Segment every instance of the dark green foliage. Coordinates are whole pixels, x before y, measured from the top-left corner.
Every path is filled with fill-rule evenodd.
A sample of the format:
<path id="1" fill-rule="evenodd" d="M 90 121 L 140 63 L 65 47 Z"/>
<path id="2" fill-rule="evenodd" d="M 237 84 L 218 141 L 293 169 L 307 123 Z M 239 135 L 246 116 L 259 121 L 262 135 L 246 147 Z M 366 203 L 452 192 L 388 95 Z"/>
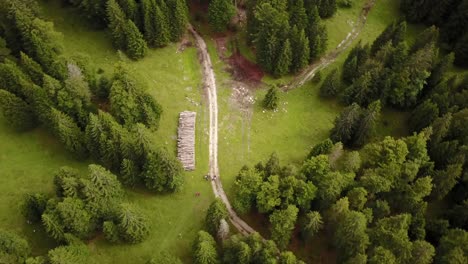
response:
<path id="1" fill-rule="evenodd" d="M 301 264 L 305 263 L 295 258 L 290 251 L 280 252 L 273 241 L 262 239 L 258 233 L 246 236 L 240 235 L 240 234 L 232 236 L 223 244 L 223 263 L 233 264 L 238 263 L 244 263 L 248 264 L 259 263 L 277 263 L 282 264 L 286 263 Z M 293 262 L 286 262 L 291 261 Z"/>
<path id="2" fill-rule="evenodd" d="M 328 18 L 333 16 L 336 13 L 337 9 L 337 5 L 336 0 L 320 0 L 319 10 L 320 16 L 320 17 L 324 18 Z"/>
<path id="3" fill-rule="evenodd" d="M 354 103 L 350 106 L 344 109 L 340 115 L 336 118 L 334 123 L 334 127 L 331 132 L 331 139 L 335 142 L 341 142 L 345 145 L 351 143 L 354 135 L 356 131 L 359 127 L 359 123 L 361 119 L 362 110 L 359 105 Z"/>
<path id="4" fill-rule="evenodd" d="M 279 55 L 278 55 L 275 68 L 274 67 L 273 74 L 274 76 L 279 77 L 284 75 L 289 72 L 290 72 L 290 69 L 292 61 L 292 54 L 291 45 L 289 39 L 286 39 L 282 46 L 279 46 L 280 48 L 278 52 Z"/>
<path id="5" fill-rule="evenodd" d="M 279 187 L 280 181 L 279 183 L 279 178 L 277 175 L 273 175 L 268 177 L 267 181 L 263 182 L 261 186 L 260 185 L 260 190 L 257 194 L 256 200 L 257 202 L 257 207 L 260 212 L 265 213 L 272 211 L 273 209 L 281 204 L 280 194 Z"/>
<path id="6" fill-rule="evenodd" d="M 78 244 L 73 244 L 64 246 L 60 246 L 54 249 L 49 251 L 47 256 L 49 260 L 50 264 L 70 264 L 81 263 L 86 264 L 91 263 L 91 259 L 89 250 L 85 244 L 80 243 Z"/>
<path id="7" fill-rule="evenodd" d="M 373 229 L 370 234 L 371 241 L 374 246 L 381 246 L 393 253 L 397 260 L 397 263 L 403 263 L 410 260 L 412 251 L 412 244 L 408 236 L 408 231 L 411 220 L 411 216 L 407 214 L 402 214 L 394 216 L 381 219 L 377 221 L 376 225 Z"/>
<path id="8" fill-rule="evenodd" d="M 40 222 L 42 213 L 44 212 L 46 208 L 47 200 L 46 196 L 43 194 L 27 194 L 25 197 L 23 202 L 21 206 L 23 216 L 29 221 L 35 223 Z"/>
<path id="9" fill-rule="evenodd" d="M 52 125 L 52 129 L 55 135 L 59 138 L 60 142 L 64 145 L 66 149 L 78 158 L 84 158 L 87 156 L 87 152 L 85 144 L 85 139 L 84 134 L 72 118 L 65 114 L 55 109 L 52 109 L 50 119 Z"/>
<path id="10" fill-rule="evenodd" d="M 7 46 L 7 44 L 4 38 L 0 37 L 0 62 L 2 62 L 7 58 L 8 58 L 11 52 L 11 51 Z"/>
<path id="11" fill-rule="evenodd" d="M 44 73 L 41 66 L 27 55 L 21 51 L 20 56 L 20 64 L 23 70 L 31 79 L 34 83 L 40 86 L 42 86 L 42 82 Z"/>
<path id="12" fill-rule="evenodd" d="M 337 69 L 334 69 L 328 74 L 320 88 L 320 96 L 324 97 L 325 98 L 330 98 L 335 96 L 340 92 L 341 88 L 341 82 L 339 73 Z"/>
<path id="13" fill-rule="evenodd" d="M 113 42 L 116 48 L 122 49 L 127 52 L 130 58 L 134 59 L 138 59 L 144 57 L 147 47 L 142 35 L 134 23 L 134 22 L 129 19 L 127 19 L 125 14 L 122 10 L 118 3 L 114 0 L 109 0 L 107 3 L 106 13 L 107 11 L 108 26 L 111 32 L 113 38 Z"/>
<path id="14" fill-rule="evenodd" d="M 193 259 L 195 264 L 215 264 L 219 263 L 219 259 L 218 254 L 216 250 L 216 243 L 212 236 L 208 233 L 203 231 L 199 231 L 197 236 L 193 244 L 192 250 L 193 252 Z"/>
<path id="15" fill-rule="evenodd" d="M 423 240 L 418 240 L 413 242 L 412 249 L 412 256 L 411 263 L 422 264 L 428 264 L 433 263 L 433 258 L 435 255 L 435 251 L 434 246 L 427 242 Z"/>
<path id="16" fill-rule="evenodd" d="M 62 111 L 71 117 L 83 128 L 87 122 L 88 113 L 91 108 L 91 93 L 87 82 L 80 68 L 74 64 L 68 64 L 68 75 L 62 87 L 57 81 L 56 85 L 59 90 L 55 90 L 55 99 L 57 103 L 57 107 Z"/>
<path id="17" fill-rule="evenodd" d="M 382 263 L 395 264 L 397 263 L 395 255 L 390 251 L 386 249 L 383 247 L 379 246 L 374 249 L 371 254 L 368 263 L 371 264 L 378 264 Z"/>
<path id="18" fill-rule="evenodd" d="M 459 41 L 454 50 L 455 54 L 455 58 L 454 63 L 458 66 L 464 67 L 468 67 L 468 34 L 465 33 L 465 36 Z"/>
<path id="19" fill-rule="evenodd" d="M 152 0 L 145 0 L 141 2 L 141 6 L 143 17 L 143 31 L 145 39 L 150 46 L 162 47 L 169 43 L 170 39 L 170 35 L 169 22 L 167 16 L 156 3 L 156 1 Z M 162 5 L 165 2 L 161 2 Z"/>
<path id="20" fill-rule="evenodd" d="M 330 140 L 332 139 L 327 138 L 327 139 L 317 144 L 312 148 L 307 157 L 307 159 L 310 159 L 312 157 L 324 154 L 329 154 L 332 149 L 333 145 L 333 142 Z"/>
<path id="21" fill-rule="evenodd" d="M 0 230 L 0 261 L 3 263 L 12 263 L 10 264 L 19 263 L 24 263 L 30 254 L 31 250 L 26 240 L 14 234 L 4 230 Z"/>
<path id="22" fill-rule="evenodd" d="M 414 109 L 411 116 L 410 117 L 409 124 L 411 127 L 413 131 L 419 131 L 424 128 L 429 126 L 439 115 L 439 110 L 436 104 L 434 104 L 430 99 L 425 101 L 418 106 Z"/>
<path id="23" fill-rule="evenodd" d="M 157 191 L 158 192 L 169 191 L 173 192 L 181 189 L 184 180 L 182 172 L 182 167 L 179 161 L 165 150 L 154 150 L 147 155 L 143 170 L 143 174 L 145 185 L 149 190 Z"/>
<path id="24" fill-rule="evenodd" d="M 263 101 L 263 106 L 267 109 L 271 110 L 275 110 L 278 108 L 279 100 L 280 100 L 279 95 L 279 89 L 275 86 L 274 86 L 270 88 L 266 94 Z"/>
<path id="25" fill-rule="evenodd" d="M 344 214 L 339 221 L 337 227 L 336 231 L 334 235 L 334 242 L 340 254 L 340 260 L 346 260 L 358 254 L 363 254 L 366 250 L 370 243 L 368 234 L 366 233 L 366 229 L 367 225 L 366 218 L 361 212 L 351 211 Z"/>
<path id="26" fill-rule="evenodd" d="M 171 37 L 171 41 L 176 41 L 180 39 L 185 31 L 188 23 L 188 12 L 186 2 L 185 0 L 167 0 L 166 2 L 169 13 L 168 19 L 170 27 Z M 163 14 L 166 10 L 162 10 Z"/>
<path id="27" fill-rule="evenodd" d="M 243 214 L 249 212 L 255 203 L 256 194 L 258 193 L 260 186 L 262 182 L 262 177 L 256 170 L 249 168 L 242 168 L 236 178 L 234 185 L 234 199 L 231 203 L 237 212 Z"/>
<path id="28" fill-rule="evenodd" d="M 205 225 L 209 233 L 211 233 L 215 237 L 218 232 L 218 230 L 220 225 L 220 221 L 223 219 L 227 219 L 228 217 L 228 213 L 227 209 L 225 205 L 222 201 L 221 199 L 217 198 L 214 202 L 213 201 L 208 209 L 205 220 Z"/>
<path id="29" fill-rule="evenodd" d="M 137 243 L 141 242 L 146 239 L 149 235 L 150 229 L 149 222 L 146 216 L 139 211 L 136 207 L 131 204 L 123 203 L 119 208 L 117 224 L 116 225 L 119 231 L 121 238 L 125 241 L 129 243 Z"/>
<path id="30" fill-rule="evenodd" d="M 302 0 L 296 0 L 292 1 L 289 1 L 290 24 L 290 25 L 297 28 L 299 32 L 307 27 L 308 23 L 308 18 L 305 7 L 304 6 L 304 1 Z"/>
<path id="31" fill-rule="evenodd" d="M 444 264 L 455 263 L 465 263 L 467 259 L 468 249 L 468 232 L 464 230 L 460 229 L 452 229 L 448 231 L 448 234 L 441 238 L 439 245 L 437 249 L 436 263 Z M 465 262 L 459 262 L 463 260 Z"/>
<path id="32" fill-rule="evenodd" d="M 141 82 L 137 79 L 127 66 L 119 64 L 115 70 L 114 79 L 110 91 L 110 96 L 111 112 L 116 119 L 121 123 L 129 126 L 137 123 L 141 123 L 153 128 L 157 128 L 162 111 L 161 106 L 149 95 L 144 91 L 144 87 Z"/>
<path id="33" fill-rule="evenodd" d="M 345 82 L 350 83 L 361 75 L 362 68 L 365 62 L 369 56 L 369 46 L 362 46 L 361 42 L 359 42 L 358 45 L 353 48 L 348 56 L 345 61 L 343 66 L 342 77 Z"/>
<path id="34" fill-rule="evenodd" d="M 125 49 L 129 57 L 136 60 L 144 57 L 147 51 L 147 45 L 143 38 L 143 35 L 141 34 L 136 26 L 133 21 L 129 20 L 127 20 L 125 24 L 124 31 L 126 45 L 125 43 Z"/>
<path id="35" fill-rule="evenodd" d="M 310 211 L 312 212 L 307 213 L 302 227 L 302 231 L 304 235 L 308 238 L 313 238 L 323 227 L 323 222 L 322 217 L 319 212 L 315 211 Z"/>
<path id="36" fill-rule="evenodd" d="M 26 131 L 34 128 L 37 124 L 36 118 L 33 110 L 31 106 L 21 99 L 13 94 L 5 90 L 0 89 L 0 110 L 6 122 L 8 122 L 9 126 L 18 131 Z"/>
<path id="37" fill-rule="evenodd" d="M 208 7 L 208 20 L 210 24 L 215 31 L 220 32 L 225 31 L 227 26 L 233 17 L 236 13 L 236 8 L 231 0 L 211 0 Z"/>
<path id="38" fill-rule="evenodd" d="M 322 22 L 320 18 L 318 9 L 315 6 L 311 11 L 309 15 L 308 27 L 306 29 L 306 36 L 308 37 L 310 48 L 310 61 L 316 59 L 325 52 L 327 45 L 328 38 L 328 34 L 325 26 Z"/>
<path id="39" fill-rule="evenodd" d="M 269 218 L 271 225 L 271 236 L 274 241 L 278 244 L 279 248 L 285 249 L 289 243 L 295 224 L 297 216 L 299 210 L 293 205 L 289 205 L 286 209 L 282 210 L 277 210 L 272 213 Z"/>
<path id="40" fill-rule="evenodd" d="M 356 146 L 362 146 L 367 143 L 370 139 L 375 133 L 376 126 L 380 116 L 381 109 L 381 105 L 380 101 L 375 101 L 369 105 L 367 109 L 363 112 L 356 131 L 353 138 L 353 144 Z"/>
<path id="41" fill-rule="evenodd" d="M 376 54 L 387 42 L 391 41 L 391 42 L 393 46 L 397 46 L 398 44 L 404 40 L 404 36 L 406 32 L 406 23 L 405 21 L 397 23 L 395 22 L 388 26 L 378 37 L 373 43 L 371 47 L 371 54 Z"/>
<path id="42" fill-rule="evenodd" d="M 367 201 L 367 197 L 368 193 L 365 189 L 361 187 L 357 187 L 350 190 L 347 194 L 348 200 L 349 198 L 350 207 L 351 209 L 359 211 L 363 210 L 364 206 Z"/>

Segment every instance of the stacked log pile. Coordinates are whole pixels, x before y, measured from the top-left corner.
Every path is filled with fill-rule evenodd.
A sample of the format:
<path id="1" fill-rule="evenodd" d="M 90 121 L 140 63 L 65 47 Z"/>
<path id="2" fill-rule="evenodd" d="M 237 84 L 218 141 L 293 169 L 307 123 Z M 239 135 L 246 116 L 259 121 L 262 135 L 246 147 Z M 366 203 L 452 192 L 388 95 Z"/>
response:
<path id="1" fill-rule="evenodd" d="M 185 170 L 195 170 L 195 130 L 196 112 L 185 111 L 180 113 L 179 119 L 178 134 L 178 158 L 181 162 Z"/>

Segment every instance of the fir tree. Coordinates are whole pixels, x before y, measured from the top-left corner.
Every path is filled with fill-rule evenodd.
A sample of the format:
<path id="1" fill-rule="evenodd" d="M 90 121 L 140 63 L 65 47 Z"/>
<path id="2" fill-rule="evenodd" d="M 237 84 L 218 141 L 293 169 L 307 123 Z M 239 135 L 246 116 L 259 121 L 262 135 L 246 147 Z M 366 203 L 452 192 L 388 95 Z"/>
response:
<path id="1" fill-rule="evenodd" d="M 326 50 L 328 37 L 326 28 L 323 24 L 320 18 L 318 9 L 315 6 L 309 16 L 309 21 L 308 26 L 306 29 L 306 34 L 309 41 L 310 51 L 310 61 L 319 57 Z"/>
<path id="2" fill-rule="evenodd" d="M 142 34 L 141 34 L 136 26 L 131 20 L 127 20 L 125 27 L 125 47 L 126 51 L 130 58 L 135 59 L 139 59 L 144 57 L 147 51 L 147 47 L 146 43 L 143 38 Z"/>
<path id="3" fill-rule="evenodd" d="M 236 13 L 236 8 L 231 0 L 211 0 L 208 7 L 208 20 L 210 24 L 215 31 L 220 32 L 225 31 L 227 26 L 233 17 Z"/>
<path id="4" fill-rule="evenodd" d="M 320 2 L 319 9 L 320 17 L 324 18 L 328 18 L 333 16 L 336 13 L 337 9 L 337 5 L 336 0 L 321 0 Z"/>
<path id="5" fill-rule="evenodd" d="M 292 60 L 292 52 L 290 42 L 287 38 L 282 47 L 278 53 L 278 58 L 275 67 L 274 71 L 274 75 L 277 77 L 283 76 L 289 72 Z"/>
<path id="6" fill-rule="evenodd" d="M 171 41 L 175 41 L 179 40 L 185 31 L 188 21 L 188 13 L 186 4 L 185 0 L 167 0 L 167 4 L 169 11 L 168 21 L 170 21 L 171 30 Z"/>
<path id="7" fill-rule="evenodd" d="M 73 119 L 61 112 L 55 109 L 52 109 L 51 116 L 51 121 L 53 125 L 53 130 L 54 132 L 68 151 L 69 151 L 79 158 L 85 158 L 87 152 L 85 147 L 84 134 L 73 120 Z"/>
<path id="8" fill-rule="evenodd" d="M 19 131 L 25 131 L 29 130 L 33 128 L 37 125 L 36 118 L 33 110 L 31 106 L 21 99 L 13 94 L 5 90 L 0 89 L 0 109 L 2 112 L 3 116 L 8 123 L 8 125 Z"/>
<path id="9" fill-rule="evenodd" d="M 340 114 L 335 120 L 333 129 L 331 131 L 331 139 L 335 142 L 341 142 L 344 144 L 350 143 L 357 128 L 361 117 L 362 110 L 358 104 L 353 103 L 352 105 L 344 109 Z"/>
<path id="10" fill-rule="evenodd" d="M 340 91 L 341 89 L 341 83 L 339 73 L 337 69 L 333 69 L 327 76 L 324 81 L 321 87 L 320 88 L 320 95 L 323 97 L 328 98 L 336 96 Z"/>
<path id="11" fill-rule="evenodd" d="M 292 55 L 291 72 L 297 72 L 306 66 L 308 63 L 310 55 L 310 50 L 309 41 L 305 34 L 305 30 L 299 30 L 295 26 L 292 31 L 290 39 L 291 39 L 291 47 L 293 51 Z"/>
<path id="12" fill-rule="evenodd" d="M 40 86 L 42 86 L 43 75 L 44 75 L 42 68 L 39 64 L 32 59 L 26 54 L 22 52 L 20 52 L 20 64 L 23 69 L 25 73 L 27 73 L 31 79 L 34 83 Z"/>
<path id="13" fill-rule="evenodd" d="M 279 91 L 277 87 L 275 86 L 270 88 L 264 98 L 263 103 L 264 107 L 270 110 L 274 110 L 277 109 L 279 102 L 279 94 L 278 96 Z"/>

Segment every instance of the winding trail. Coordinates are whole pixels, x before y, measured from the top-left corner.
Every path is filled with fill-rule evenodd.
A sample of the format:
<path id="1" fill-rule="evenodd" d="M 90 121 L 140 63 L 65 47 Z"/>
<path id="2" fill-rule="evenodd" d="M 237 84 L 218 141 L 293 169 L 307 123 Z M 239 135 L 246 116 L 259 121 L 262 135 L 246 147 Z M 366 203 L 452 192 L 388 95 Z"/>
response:
<path id="1" fill-rule="evenodd" d="M 334 62 L 335 62 L 339 55 L 341 54 L 349 48 L 353 42 L 360 34 L 367 20 L 368 14 L 374 5 L 377 0 L 367 0 L 362 9 L 358 19 L 352 29 L 347 35 L 345 39 L 341 41 L 335 49 L 321 58 L 320 60 L 314 63 L 309 66 L 304 70 L 288 85 L 284 86 L 284 90 L 290 90 L 302 86 L 306 82 L 313 78 L 318 71 L 325 68 Z"/>
<path id="2" fill-rule="evenodd" d="M 189 30 L 194 37 L 198 51 L 199 59 L 202 67 L 203 75 L 203 85 L 208 97 L 209 111 L 209 175 L 211 178 L 216 177 L 211 182 L 215 196 L 220 198 L 226 206 L 228 211 L 230 220 L 240 233 L 247 235 L 257 232 L 239 217 L 232 207 L 223 188 L 219 173 L 218 158 L 218 116 L 217 93 L 216 82 L 211 60 L 204 40 L 196 31 L 191 24 Z M 335 61 L 338 56 L 347 49 L 358 36 L 362 30 L 367 19 L 367 15 L 377 0 L 368 0 L 363 8 L 359 17 L 358 21 L 346 38 L 338 45 L 336 49 L 320 59 L 318 62 L 311 65 L 293 80 L 290 85 L 286 86 L 286 90 L 292 89 L 300 86 L 313 77 L 317 71 L 326 67 Z"/>
<path id="3" fill-rule="evenodd" d="M 194 37 L 198 48 L 199 59 L 202 66 L 203 76 L 203 85 L 208 96 L 210 128 L 209 129 L 209 175 L 211 178 L 215 177 L 215 179 L 211 181 L 214 194 L 221 199 L 226 206 L 228 210 L 230 220 L 240 233 L 246 235 L 254 233 L 256 231 L 242 220 L 233 209 L 224 190 L 220 179 L 217 153 L 218 155 L 218 116 L 217 95 L 217 91 L 215 78 L 210 57 L 208 53 L 206 44 L 203 38 L 195 31 L 191 25 L 189 25 L 189 30 Z"/>

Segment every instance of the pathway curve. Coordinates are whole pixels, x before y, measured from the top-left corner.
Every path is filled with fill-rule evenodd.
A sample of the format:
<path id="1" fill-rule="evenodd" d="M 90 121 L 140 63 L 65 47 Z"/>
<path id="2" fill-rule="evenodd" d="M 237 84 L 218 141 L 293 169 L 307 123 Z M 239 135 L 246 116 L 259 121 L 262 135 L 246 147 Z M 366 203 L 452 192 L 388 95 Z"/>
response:
<path id="1" fill-rule="evenodd" d="M 367 0 L 362 9 L 358 19 L 352 29 L 347 35 L 345 39 L 339 43 L 337 47 L 332 51 L 324 56 L 318 61 L 309 66 L 303 71 L 288 85 L 284 87 L 284 90 L 290 90 L 302 86 L 306 82 L 313 78 L 318 71 L 325 68 L 329 65 L 336 61 L 339 55 L 349 48 L 353 42 L 360 34 L 367 20 L 367 17 L 369 12 L 375 4 L 376 0 Z"/>
<path id="2" fill-rule="evenodd" d="M 189 27 L 189 31 L 191 32 L 195 39 L 198 50 L 200 62 L 202 66 L 203 76 L 203 84 L 208 97 L 210 126 L 209 131 L 209 177 L 216 177 L 216 179 L 211 181 L 214 194 L 221 199 L 226 206 L 228 210 L 230 220 L 235 227 L 244 235 L 252 234 L 256 231 L 242 220 L 233 209 L 224 190 L 220 179 L 217 153 L 218 155 L 218 116 L 217 95 L 217 91 L 215 77 L 210 57 L 204 40 L 194 29 L 190 24 Z"/>
<path id="3" fill-rule="evenodd" d="M 218 158 L 218 118 L 217 91 L 216 82 L 211 60 L 204 40 L 196 31 L 191 24 L 189 30 L 195 38 L 196 44 L 203 73 L 203 84 L 208 97 L 209 111 L 209 176 L 217 178 L 211 181 L 214 194 L 221 199 L 226 206 L 228 210 L 230 220 L 240 233 L 247 235 L 257 232 L 240 218 L 233 209 L 223 188 L 219 173 Z M 358 36 L 362 30 L 367 19 L 367 14 L 373 6 L 376 0 L 368 0 L 362 10 L 358 21 L 346 38 L 339 44 L 335 50 L 325 56 L 318 62 L 310 66 L 293 81 L 286 89 L 292 89 L 302 85 L 313 77 L 317 71 L 326 67 L 335 61 L 338 56 L 349 47 Z"/>

